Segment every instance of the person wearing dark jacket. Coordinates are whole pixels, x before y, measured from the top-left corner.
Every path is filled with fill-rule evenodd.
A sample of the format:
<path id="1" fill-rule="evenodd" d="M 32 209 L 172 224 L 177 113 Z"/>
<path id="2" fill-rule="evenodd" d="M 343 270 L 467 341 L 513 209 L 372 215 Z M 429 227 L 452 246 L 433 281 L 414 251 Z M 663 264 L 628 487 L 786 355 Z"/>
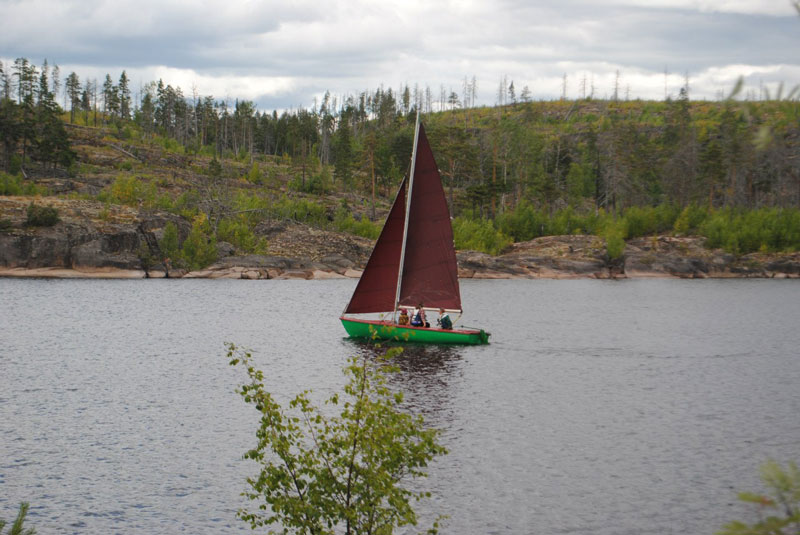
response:
<path id="1" fill-rule="evenodd" d="M 437 325 L 438 323 L 442 330 L 451 330 L 453 327 L 452 322 L 448 314 L 443 307 L 438 310 L 440 315 L 437 321 Z"/>

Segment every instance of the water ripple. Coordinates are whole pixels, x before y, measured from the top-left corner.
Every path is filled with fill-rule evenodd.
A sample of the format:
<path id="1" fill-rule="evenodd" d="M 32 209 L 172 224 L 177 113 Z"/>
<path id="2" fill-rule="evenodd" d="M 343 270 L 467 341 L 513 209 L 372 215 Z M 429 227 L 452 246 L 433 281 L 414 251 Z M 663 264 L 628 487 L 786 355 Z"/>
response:
<path id="1" fill-rule="evenodd" d="M 491 346 L 448 348 L 410 346 L 395 362 L 401 370 L 390 378 L 390 387 L 404 391 L 406 407 L 440 429 L 450 454 L 435 461 L 421 487 L 434 492 L 434 499 L 421 505 L 421 521 L 428 524 L 439 514 L 449 515 L 442 533 L 486 534 L 555 533 L 606 535 L 653 533 L 712 533 L 728 520 L 748 517 L 735 503 L 736 491 L 759 488 L 757 467 L 764 459 L 795 460 L 800 437 L 799 335 L 795 325 L 800 286 L 790 281 L 664 281 L 465 281 L 462 287 L 468 323 L 486 326 L 493 334 Z M 375 356 L 375 347 L 347 340 L 336 318 L 354 285 L 353 281 L 65 281 L 0 279 L 4 305 L 0 315 L 0 518 L 13 518 L 20 501 L 30 501 L 29 525 L 41 533 L 250 533 L 234 514 L 244 503 L 245 477 L 255 470 L 241 455 L 255 443 L 256 414 L 233 392 L 242 375 L 227 365 L 222 342 L 229 341 L 254 349 L 254 358 L 279 400 L 310 388 L 318 400 L 339 389 L 344 381 L 340 371 L 349 355 Z"/>

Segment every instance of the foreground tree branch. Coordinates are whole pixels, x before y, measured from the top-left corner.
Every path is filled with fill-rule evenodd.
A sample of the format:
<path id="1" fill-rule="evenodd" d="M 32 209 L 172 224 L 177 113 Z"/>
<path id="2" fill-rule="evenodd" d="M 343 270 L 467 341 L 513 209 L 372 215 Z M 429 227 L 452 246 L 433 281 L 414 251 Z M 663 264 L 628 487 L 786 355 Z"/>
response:
<path id="1" fill-rule="evenodd" d="M 385 373 L 396 371 L 384 362 L 374 363 L 365 358 L 351 358 L 344 372 L 349 379 L 342 396 L 335 394 L 325 401 L 329 408 L 324 411 L 310 403 L 308 390 L 291 399 L 286 411 L 266 389 L 262 372 L 253 366 L 251 353 L 228 343 L 227 355 L 231 365 L 243 365 L 250 381 L 237 390 L 246 402 L 254 405 L 261 415 L 257 431 L 258 445 L 243 456 L 260 464 L 259 476 L 247 480 L 252 490 L 244 494 L 259 505 L 254 511 L 242 510 L 237 514 L 253 528 L 268 526 L 280 527 L 283 533 L 310 534 L 331 534 L 341 530 L 354 535 L 391 533 L 396 527 L 417 524 L 417 517 L 411 503 L 430 495 L 426 491 L 410 491 L 405 485 L 411 478 L 426 477 L 424 469 L 435 456 L 448 453 L 438 442 L 439 431 L 424 428 L 424 421 L 401 410 L 403 395 L 388 390 Z M 337 415 L 331 415 L 330 407 L 342 406 Z M 400 349 L 387 351 L 386 357 L 396 356 Z M 430 532 L 437 532 L 438 521 L 433 524 Z"/>

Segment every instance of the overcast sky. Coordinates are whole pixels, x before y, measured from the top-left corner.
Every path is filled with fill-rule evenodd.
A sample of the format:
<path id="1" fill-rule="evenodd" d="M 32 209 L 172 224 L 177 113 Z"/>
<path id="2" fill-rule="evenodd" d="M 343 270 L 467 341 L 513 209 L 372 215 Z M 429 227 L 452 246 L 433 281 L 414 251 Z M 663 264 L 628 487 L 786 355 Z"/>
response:
<path id="1" fill-rule="evenodd" d="M 780 82 L 791 88 L 800 83 L 800 17 L 789 0 L 345 0 L 262 1 L 258 0 L 0 0 L 0 57 L 5 65 L 22 56 L 39 65 L 45 59 L 60 66 L 62 77 L 74 70 L 82 79 L 97 78 L 101 83 L 108 72 L 116 82 L 124 68 L 135 92 L 140 84 L 160 78 L 191 96 L 193 86 L 201 95 L 254 100 L 262 111 L 312 106 L 327 89 L 334 95 L 354 94 L 382 86 L 396 90 L 402 85 L 430 87 L 437 101 L 441 87 L 461 93 L 464 77 L 477 80 L 477 104 L 496 104 L 498 87 L 503 77 L 514 84 L 518 95 L 526 85 L 535 99 L 559 98 L 566 73 L 568 98 L 578 97 L 594 88 L 595 97 L 610 97 L 618 70 L 620 98 L 664 99 L 665 91 L 675 97 L 688 73 L 691 97 L 711 99 L 730 91 L 739 75 L 746 76 L 746 95 L 757 98 L 765 86 L 774 92 Z"/>

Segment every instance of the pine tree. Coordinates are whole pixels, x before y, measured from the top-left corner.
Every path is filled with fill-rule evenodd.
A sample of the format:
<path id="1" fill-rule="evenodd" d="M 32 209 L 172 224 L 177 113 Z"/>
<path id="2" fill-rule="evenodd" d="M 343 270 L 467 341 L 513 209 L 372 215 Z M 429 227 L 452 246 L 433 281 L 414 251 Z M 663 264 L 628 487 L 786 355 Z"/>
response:
<path id="1" fill-rule="evenodd" d="M 21 133 L 20 126 L 21 119 L 19 105 L 11 99 L 6 97 L 0 98 L 0 143 L 2 143 L 3 153 L 3 167 L 6 171 L 10 170 L 11 157 L 15 150 Z"/>
<path id="2" fill-rule="evenodd" d="M 46 101 L 37 108 L 36 121 L 36 134 L 34 145 L 36 159 L 54 166 L 60 165 L 67 168 L 74 162 L 76 155 L 70 146 L 69 137 L 59 115 L 60 109 L 52 98 Z"/>
<path id="3" fill-rule="evenodd" d="M 36 139 L 36 112 L 32 94 L 27 94 L 20 106 L 21 114 L 21 119 L 20 128 L 22 144 L 22 164 L 24 167 L 28 154 L 28 146 Z"/>
<path id="4" fill-rule="evenodd" d="M 14 62 L 14 74 L 17 78 L 17 102 L 21 105 L 26 94 L 25 88 L 27 75 L 29 68 L 29 63 L 27 58 L 16 58 Z"/>
<path id="5" fill-rule="evenodd" d="M 60 70 L 59 65 L 55 64 L 52 69 L 51 74 L 51 91 L 53 94 L 53 99 L 57 101 L 60 90 L 61 85 L 60 74 Z"/>
<path id="6" fill-rule="evenodd" d="M 65 83 L 65 87 L 70 103 L 70 123 L 74 123 L 75 111 L 80 107 L 81 85 L 78 76 L 75 72 L 71 72 L 68 76 Z"/>
<path id="7" fill-rule="evenodd" d="M 84 113 L 84 121 L 87 126 L 89 125 L 89 114 L 91 110 L 91 82 L 87 79 L 85 82 L 84 87 L 81 98 L 81 108 Z"/>
<path id="8" fill-rule="evenodd" d="M 43 101 L 45 101 L 51 98 L 48 79 L 49 71 L 49 67 L 46 59 L 45 58 L 41 71 L 39 78 L 39 85 L 37 93 L 37 104 L 41 105 Z"/>
<path id="9" fill-rule="evenodd" d="M 155 110 L 155 104 L 153 100 L 153 96 L 151 90 L 146 90 L 144 93 L 139 111 L 137 114 L 137 121 L 142 128 L 144 132 L 148 134 L 152 132 L 154 122 Z"/>
<path id="10" fill-rule="evenodd" d="M 11 99 L 11 76 L 7 69 L 3 65 L 2 61 L 0 61 L 0 99 Z"/>
<path id="11" fill-rule="evenodd" d="M 33 140 L 34 156 L 37 160 L 50 164 L 54 167 L 59 164 L 68 167 L 74 160 L 76 156 L 70 147 L 69 139 L 60 116 L 61 111 L 53 95 L 49 90 L 48 78 L 47 74 L 48 70 L 46 62 L 40 75 L 38 101 L 36 108 Z"/>
<path id="12" fill-rule="evenodd" d="M 402 99 L 403 113 L 408 114 L 410 109 L 410 105 L 411 97 L 409 85 L 405 85 L 402 94 Z"/>
<path id="13" fill-rule="evenodd" d="M 344 111 L 334 135 L 333 155 L 334 157 L 334 177 L 340 179 L 344 187 L 348 187 L 352 178 L 352 173 L 354 154 L 352 137 L 348 119 L 353 112 Z"/>
<path id="14" fill-rule="evenodd" d="M 130 114 L 131 96 L 129 86 L 129 81 L 126 72 L 123 70 L 119 80 L 118 92 L 119 112 L 121 118 L 125 120 L 130 119 Z"/>
<path id="15" fill-rule="evenodd" d="M 115 87 L 109 74 L 106 74 L 103 86 L 103 91 L 104 105 L 103 110 L 104 118 L 109 117 L 113 118 L 116 117 L 119 110 L 119 100 L 117 87 Z"/>

